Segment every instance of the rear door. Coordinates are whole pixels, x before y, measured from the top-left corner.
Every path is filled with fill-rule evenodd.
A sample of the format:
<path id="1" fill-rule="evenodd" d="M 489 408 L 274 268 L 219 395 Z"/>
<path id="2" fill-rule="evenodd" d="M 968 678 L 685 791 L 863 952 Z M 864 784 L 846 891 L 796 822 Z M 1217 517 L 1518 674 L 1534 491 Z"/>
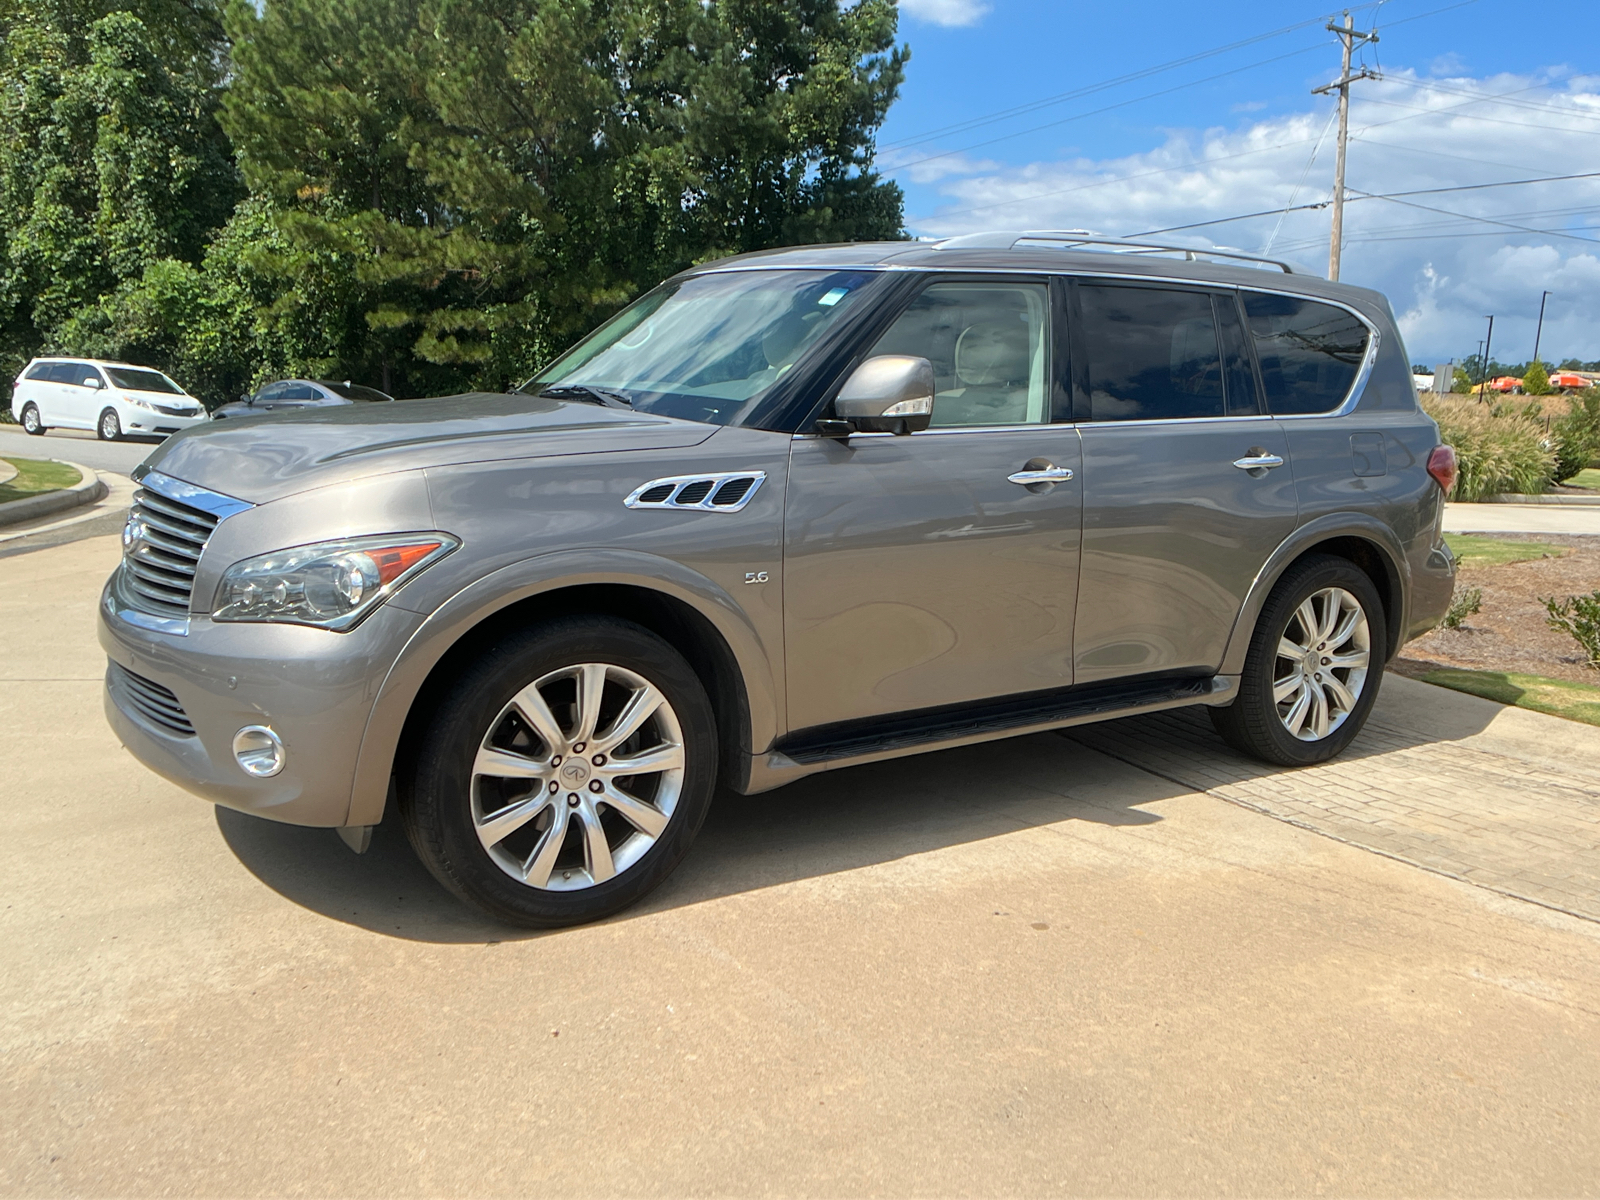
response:
<path id="1" fill-rule="evenodd" d="M 1084 278 L 1072 284 L 1074 387 L 1083 445 L 1083 559 L 1075 633 L 1076 681 L 1083 683 L 1147 674 L 1202 674 L 1216 671 L 1247 591 L 1261 566 L 1297 523 L 1297 501 L 1285 432 L 1261 407 L 1236 296 L 1229 290 Z"/>
<path id="2" fill-rule="evenodd" d="M 786 509 L 784 579 L 789 726 L 791 730 L 1065 686 L 1072 682 L 1072 637 L 1079 543 L 1079 445 L 1075 426 L 1051 419 L 1071 407 L 1054 365 L 1061 293 L 1042 278 L 990 279 L 931 282 L 870 351 L 928 357 L 935 365 L 936 393 L 931 428 L 910 435 L 858 434 L 844 441 L 803 434 L 793 441 Z M 1018 473 L 1055 468 L 1056 482 L 1032 482 Z"/>

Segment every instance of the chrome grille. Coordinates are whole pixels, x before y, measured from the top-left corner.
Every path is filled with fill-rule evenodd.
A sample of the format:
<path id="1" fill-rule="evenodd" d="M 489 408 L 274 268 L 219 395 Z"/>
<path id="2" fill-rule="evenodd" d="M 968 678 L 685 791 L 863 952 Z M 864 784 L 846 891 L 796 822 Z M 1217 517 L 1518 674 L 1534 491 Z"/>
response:
<path id="1" fill-rule="evenodd" d="M 124 537 L 124 564 L 128 598 L 136 607 L 161 616 L 188 617 L 195 573 L 199 557 L 218 520 L 216 516 L 143 487 L 135 492 Z"/>
<path id="2" fill-rule="evenodd" d="M 747 505 L 766 478 L 764 470 L 669 477 L 652 480 L 639 486 L 624 501 L 626 507 L 648 509 L 683 509 L 706 511 L 737 512 Z"/>
<path id="3" fill-rule="evenodd" d="M 175 694 L 164 686 L 133 673 L 112 660 L 108 667 L 107 685 L 120 706 L 168 733 L 183 737 L 195 737 L 195 729 Z"/>

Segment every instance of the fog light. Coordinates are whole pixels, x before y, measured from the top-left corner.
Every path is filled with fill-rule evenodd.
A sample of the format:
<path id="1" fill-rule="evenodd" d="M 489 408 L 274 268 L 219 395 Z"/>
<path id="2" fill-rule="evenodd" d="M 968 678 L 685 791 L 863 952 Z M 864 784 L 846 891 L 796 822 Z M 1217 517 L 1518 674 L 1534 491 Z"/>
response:
<path id="1" fill-rule="evenodd" d="M 238 731 L 233 740 L 232 747 L 235 758 L 242 770 L 253 777 L 266 778 L 276 775 L 284 766 L 286 755 L 282 742 L 272 730 L 263 726 L 248 726 Z"/>

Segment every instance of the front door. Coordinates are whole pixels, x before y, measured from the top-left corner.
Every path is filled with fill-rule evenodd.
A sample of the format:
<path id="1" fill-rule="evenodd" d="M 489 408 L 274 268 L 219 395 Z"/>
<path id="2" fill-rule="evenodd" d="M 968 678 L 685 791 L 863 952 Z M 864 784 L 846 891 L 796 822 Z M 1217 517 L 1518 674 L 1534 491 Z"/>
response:
<path id="1" fill-rule="evenodd" d="M 1050 288 L 1042 281 L 937 282 L 925 289 L 874 348 L 872 354 L 915 354 L 933 361 L 937 383 L 932 428 L 912 435 L 855 435 L 846 442 L 801 434 L 792 444 L 786 511 L 784 581 L 788 716 L 790 730 L 1070 685 L 1080 523 L 1080 441 L 1073 425 L 1052 423 L 1058 396 L 1052 365 Z M 1046 484 L 1012 476 L 1052 468 L 1059 479 Z"/>
<path id="2" fill-rule="evenodd" d="M 1082 280 L 1075 285 L 1075 357 L 1080 396 L 1084 492 L 1083 559 L 1076 624 L 1076 681 L 1082 683 L 1155 673 L 1200 674 L 1216 671 L 1246 594 L 1262 565 L 1297 524 L 1297 501 L 1287 441 L 1279 422 L 1263 414 L 1234 293 Z"/>

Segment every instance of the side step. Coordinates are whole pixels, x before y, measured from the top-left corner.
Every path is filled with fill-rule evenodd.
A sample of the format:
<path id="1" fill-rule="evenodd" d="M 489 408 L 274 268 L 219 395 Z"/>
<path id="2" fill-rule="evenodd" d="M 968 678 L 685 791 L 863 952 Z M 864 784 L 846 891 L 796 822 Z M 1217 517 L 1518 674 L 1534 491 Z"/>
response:
<path id="1" fill-rule="evenodd" d="M 1142 712 L 1202 703 L 1228 703 L 1238 685 L 1235 677 L 1209 676 L 1117 682 L 1028 694 L 975 704 L 946 707 L 800 730 L 780 740 L 771 750 L 801 768 L 820 768 L 901 755 L 943 744 L 956 745 Z"/>

